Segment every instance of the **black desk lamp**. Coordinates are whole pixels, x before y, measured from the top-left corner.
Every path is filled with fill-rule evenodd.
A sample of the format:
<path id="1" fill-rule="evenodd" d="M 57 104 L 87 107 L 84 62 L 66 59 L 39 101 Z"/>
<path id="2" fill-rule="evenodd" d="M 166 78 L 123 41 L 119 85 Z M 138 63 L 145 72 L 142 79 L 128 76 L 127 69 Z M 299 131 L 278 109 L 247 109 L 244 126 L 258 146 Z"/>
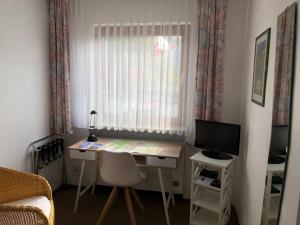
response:
<path id="1" fill-rule="evenodd" d="M 87 139 L 87 141 L 92 142 L 96 142 L 97 140 L 97 138 L 94 132 L 95 128 L 95 115 L 98 113 L 94 110 L 90 112 L 90 116 L 89 129 L 89 135 Z"/>

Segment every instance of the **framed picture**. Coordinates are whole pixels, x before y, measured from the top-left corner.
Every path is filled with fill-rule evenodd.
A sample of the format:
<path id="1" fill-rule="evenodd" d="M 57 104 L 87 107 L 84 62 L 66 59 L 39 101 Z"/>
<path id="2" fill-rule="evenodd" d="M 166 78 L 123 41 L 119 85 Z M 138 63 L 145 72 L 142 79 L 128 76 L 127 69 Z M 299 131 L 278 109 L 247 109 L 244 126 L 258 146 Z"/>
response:
<path id="1" fill-rule="evenodd" d="M 253 74 L 252 98 L 252 101 L 257 104 L 263 106 L 265 105 L 265 93 L 267 78 L 268 66 L 269 50 L 270 40 L 271 28 L 269 28 L 261 34 L 256 38 L 255 47 L 254 67 Z"/>

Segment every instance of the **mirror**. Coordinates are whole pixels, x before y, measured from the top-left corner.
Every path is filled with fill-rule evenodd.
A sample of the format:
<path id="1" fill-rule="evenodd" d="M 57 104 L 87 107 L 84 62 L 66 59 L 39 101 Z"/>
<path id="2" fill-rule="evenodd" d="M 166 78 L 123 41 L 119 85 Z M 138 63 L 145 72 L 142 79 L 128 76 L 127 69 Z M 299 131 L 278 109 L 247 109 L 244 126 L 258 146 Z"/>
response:
<path id="1" fill-rule="evenodd" d="M 285 179 L 286 171 L 288 160 L 290 134 L 291 120 L 292 95 L 293 89 L 294 63 L 295 46 L 296 12 L 297 6 L 295 2 L 277 17 L 277 23 L 276 52 L 275 65 L 273 113 L 272 118 L 272 129 L 266 177 L 265 190 L 263 204 L 262 220 L 261 225 L 275 225 L 279 223 L 279 219 Z"/>

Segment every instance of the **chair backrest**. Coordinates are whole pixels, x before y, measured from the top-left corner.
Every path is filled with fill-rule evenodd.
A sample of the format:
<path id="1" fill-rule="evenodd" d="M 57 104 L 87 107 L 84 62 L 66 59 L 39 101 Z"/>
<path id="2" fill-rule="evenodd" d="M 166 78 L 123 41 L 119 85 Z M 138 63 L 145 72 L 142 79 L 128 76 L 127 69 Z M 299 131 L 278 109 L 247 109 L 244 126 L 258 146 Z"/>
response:
<path id="1" fill-rule="evenodd" d="M 111 152 L 102 150 L 100 156 L 100 175 L 103 181 L 113 186 L 128 187 L 133 186 L 139 183 L 144 179 L 133 157 L 130 153 L 126 152 Z"/>

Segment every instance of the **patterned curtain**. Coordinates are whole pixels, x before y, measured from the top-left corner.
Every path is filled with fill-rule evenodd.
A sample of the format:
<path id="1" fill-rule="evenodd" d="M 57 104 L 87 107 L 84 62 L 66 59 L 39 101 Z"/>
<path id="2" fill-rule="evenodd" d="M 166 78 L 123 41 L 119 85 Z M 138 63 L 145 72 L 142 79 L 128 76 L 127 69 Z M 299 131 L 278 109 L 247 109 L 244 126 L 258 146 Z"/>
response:
<path id="1" fill-rule="evenodd" d="M 222 117 L 223 97 L 223 78 L 224 56 L 224 43 L 226 10 L 227 6 L 227 0 L 198 0 L 199 8 L 199 23 L 197 67 L 196 86 L 197 95 L 196 118 L 200 119 L 216 121 L 220 121 Z"/>
<path id="2" fill-rule="evenodd" d="M 286 9 L 283 13 L 278 16 L 277 21 L 277 35 L 276 44 L 275 79 L 273 111 L 273 124 L 280 125 L 288 125 L 289 121 L 290 102 L 291 92 L 292 79 L 293 67 L 293 62 L 295 31 L 296 4 L 293 4 Z"/>
<path id="3" fill-rule="evenodd" d="M 48 0 L 49 20 L 50 49 L 50 62 L 51 84 L 51 129 L 52 133 L 59 134 L 67 134 L 72 133 L 71 115 L 70 108 L 70 73 L 69 50 L 69 29 L 68 25 L 69 9 L 69 4 L 68 0 Z"/>

